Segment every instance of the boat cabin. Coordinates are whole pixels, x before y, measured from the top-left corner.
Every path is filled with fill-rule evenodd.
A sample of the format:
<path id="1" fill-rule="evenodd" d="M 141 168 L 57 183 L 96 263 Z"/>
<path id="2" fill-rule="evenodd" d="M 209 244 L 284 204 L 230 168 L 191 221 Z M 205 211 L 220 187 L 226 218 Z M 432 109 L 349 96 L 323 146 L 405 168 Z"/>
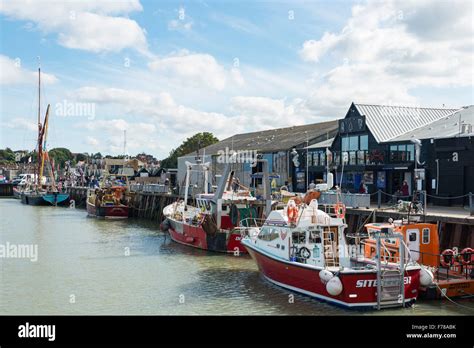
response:
<path id="1" fill-rule="evenodd" d="M 257 247 L 268 250 L 274 255 L 290 261 L 302 263 L 319 267 L 350 267 L 350 260 L 344 253 L 347 244 L 344 231 L 347 226 L 341 218 L 333 218 L 326 213 L 318 209 L 317 201 L 313 200 L 309 205 L 300 211 L 296 212 L 297 216 L 296 222 L 293 222 L 291 214 L 288 209 L 281 209 L 272 211 L 255 238 L 254 242 Z"/>
<path id="2" fill-rule="evenodd" d="M 403 235 L 403 239 L 410 252 L 412 260 L 422 264 L 435 267 L 439 266 L 439 248 L 438 227 L 436 224 L 424 223 L 404 223 L 401 221 L 396 221 L 392 223 L 372 223 L 365 225 L 368 238 L 363 241 L 365 254 L 366 256 L 371 257 L 375 256 L 375 242 L 374 235 L 383 231 L 390 231 L 393 233 L 398 233 Z M 381 242 L 385 247 L 383 257 L 388 259 L 393 262 L 398 262 L 399 256 L 398 252 L 400 243 L 399 239 L 393 238 L 386 238 Z"/>

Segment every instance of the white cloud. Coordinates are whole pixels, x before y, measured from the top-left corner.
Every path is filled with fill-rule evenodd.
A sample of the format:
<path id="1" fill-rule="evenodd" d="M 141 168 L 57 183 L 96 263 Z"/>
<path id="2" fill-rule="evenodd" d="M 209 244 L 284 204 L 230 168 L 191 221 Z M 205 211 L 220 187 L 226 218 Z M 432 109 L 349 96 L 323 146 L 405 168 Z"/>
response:
<path id="1" fill-rule="evenodd" d="M 227 135 L 233 131 L 229 125 L 236 121 L 221 113 L 201 111 L 177 103 L 170 94 L 165 92 L 155 93 L 133 90 L 129 90 L 114 88 L 105 88 L 91 87 L 87 86 L 77 90 L 73 95 L 82 101 L 93 102 L 105 104 L 112 104 L 120 106 L 121 111 L 134 116 L 144 116 L 155 122 L 160 132 L 167 132 L 171 131 L 174 134 L 193 134 L 204 129 L 217 132 Z M 124 120 L 116 120 L 112 125 L 114 129 L 126 129 L 127 125 Z M 99 121 L 98 125 L 91 125 L 92 128 L 102 124 Z M 241 129 L 244 127 L 237 127 L 233 129 Z"/>
<path id="2" fill-rule="evenodd" d="M 13 59 L 3 55 L 0 55 L 0 84 L 3 85 L 26 84 L 37 83 L 38 79 L 38 72 L 32 71 L 25 69 L 21 66 L 21 61 L 19 58 Z M 57 79 L 54 75 L 43 73 L 42 72 L 41 77 L 42 83 L 48 84 L 57 82 Z"/>
<path id="3" fill-rule="evenodd" d="M 193 25 L 193 21 L 172 20 L 171 20 L 168 23 L 168 30 L 174 31 L 185 30 L 191 30 Z"/>
<path id="4" fill-rule="evenodd" d="M 352 9 L 352 14 L 343 28 L 337 33 L 326 33 L 318 40 L 305 41 L 299 55 L 307 62 L 321 62 L 334 66 L 323 75 L 312 76 L 317 82 L 313 88 L 307 105 L 318 112 L 341 113 L 351 101 L 390 104 L 419 104 L 419 100 L 410 93 L 412 89 L 420 87 L 459 87 L 472 86 L 474 70 L 474 54 L 472 18 L 472 3 L 468 1 L 445 2 L 417 1 L 368 1 L 362 5 L 355 5 Z"/>
<path id="5" fill-rule="evenodd" d="M 208 54 L 192 53 L 186 50 L 183 50 L 169 57 L 157 58 L 148 64 L 152 71 L 178 82 L 187 87 L 191 86 L 201 88 L 205 86 L 211 89 L 220 91 L 224 89 L 229 81 L 236 83 L 237 85 L 241 85 L 245 82 L 237 69 L 226 70 L 223 66 L 219 64 L 213 56 Z"/>
<path id="6" fill-rule="evenodd" d="M 75 126 L 85 128 L 91 132 L 95 132 L 101 136 L 101 142 L 94 137 L 90 136 L 86 139 L 86 143 L 91 146 L 105 146 L 107 150 L 115 154 L 119 154 L 123 153 L 124 145 L 124 130 L 126 130 L 127 136 L 127 145 L 126 152 L 130 154 L 143 149 L 145 144 L 148 147 L 153 148 L 158 140 L 154 135 L 156 128 L 153 123 L 140 122 L 134 123 L 128 122 L 123 119 L 113 119 L 109 120 L 97 120 L 90 122 L 80 123 Z"/>
<path id="7" fill-rule="evenodd" d="M 38 1 L 16 0 L 18 1 L 1 1 L 0 12 L 10 18 L 19 20 L 30 21 L 34 23 L 38 29 L 46 33 L 57 33 L 59 43 L 65 47 L 95 52 L 117 52 L 127 48 L 132 48 L 144 54 L 149 55 L 146 37 L 146 31 L 133 20 L 126 17 L 129 13 L 143 10 L 139 0 L 107 1 L 94 1 L 90 0 L 57 2 L 44 0 Z"/>
<path id="8" fill-rule="evenodd" d="M 96 138 L 89 136 L 87 136 L 85 141 L 87 145 L 89 145 L 95 147 L 99 146 L 100 142 Z"/>
<path id="9" fill-rule="evenodd" d="M 30 131 L 37 131 L 39 126 L 30 120 L 23 118 L 13 118 L 7 122 L 1 122 L 0 124 L 2 128 L 17 129 L 26 129 Z"/>
<path id="10" fill-rule="evenodd" d="M 239 96 L 232 98 L 231 109 L 242 124 L 251 125 L 252 130 L 257 130 L 266 129 L 296 125 L 320 121 L 320 119 L 316 119 L 312 113 L 307 108 L 303 99 L 298 98 L 288 101 L 281 99 L 275 99 L 263 97 L 247 96 Z"/>
<path id="11" fill-rule="evenodd" d="M 178 17 L 177 19 L 170 20 L 168 23 L 168 30 L 175 31 L 187 31 L 191 30 L 194 23 L 193 22 L 192 18 L 186 15 L 186 13 L 185 9 L 182 5 L 180 8 L 176 10 Z"/>
<path id="12" fill-rule="evenodd" d="M 328 50 L 332 49 L 339 41 L 339 37 L 334 34 L 326 32 L 323 36 L 320 41 L 313 40 L 309 40 L 304 42 L 302 50 L 301 49 L 300 54 L 303 60 L 308 61 L 318 62 L 320 57 L 325 54 Z"/>

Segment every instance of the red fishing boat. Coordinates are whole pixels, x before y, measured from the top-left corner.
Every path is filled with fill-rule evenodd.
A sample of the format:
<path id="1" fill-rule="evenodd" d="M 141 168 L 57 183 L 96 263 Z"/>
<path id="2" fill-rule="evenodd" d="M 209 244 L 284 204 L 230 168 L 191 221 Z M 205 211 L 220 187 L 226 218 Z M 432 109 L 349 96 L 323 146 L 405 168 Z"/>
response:
<path id="1" fill-rule="evenodd" d="M 227 165 L 215 193 L 207 193 L 208 183 L 208 165 L 199 163 L 195 164 L 187 163 L 186 187 L 184 197 L 188 197 L 189 177 L 192 170 L 200 170 L 204 172 L 204 193 L 195 196 L 195 206 L 187 204 L 187 200 L 178 201 L 165 207 L 163 213 L 165 219 L 161 225 L 161 230 L 168 231 L 173 241 L 196 248 L 212 251 L 238 254 L 248 252 L 241 244 L 241 236 L 240 227 L 243 220 L 260 218 L 264 211 L 258 207 L 258 203 L 255 197 L 235 179 L 233 174 Z M 266 187 L 266 193 L 270 194 L 270 189 Z"/>
<path id="2" fill-rule="evenodd" d="M 411 305 L 417 298 L 420 281 L 420 267 L 410 259 L 410 254 L 402 239 L 399 247 L 400 258 L 396 260 L 385 260 L 378 256 L 369 258 L 364 255 L 363 246 L 357 244 L 355 240 L 350 243 L 345 233 L 347 226 L 344 220 L 344 206 L 340 203 L 332 208 L 335 214 L 325 212 L 319 209 L 317 200 L 313 199 L 309 204 L 300 203 L 290 200 L 286 208 L 272 211 L 262 226 L 247 228 L 242 243 L 257 264 L 262 275 L 271 282 L 281 287 L 341 306 L 352 308 L 380 308 Z M 382 245 L 379 240 L 390 238 L 401 239 L 389 229 L 384 229 L 374 236 L 377 240 L 377 255 L 381 255 Z"/>

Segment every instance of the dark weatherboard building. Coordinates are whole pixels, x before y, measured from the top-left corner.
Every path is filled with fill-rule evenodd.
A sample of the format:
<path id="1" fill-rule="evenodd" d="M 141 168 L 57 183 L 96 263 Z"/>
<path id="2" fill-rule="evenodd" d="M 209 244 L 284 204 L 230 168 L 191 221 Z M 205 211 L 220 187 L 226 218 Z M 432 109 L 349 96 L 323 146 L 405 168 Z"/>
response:
<path id="1" fill-rule="evenodd" d="M 307 147 L 309 180 L 325 179 L 328 161 L 331 172 L 335 173 L 336 182 L 344 191 L 358 192 L 363 180 L 370 194 L 379 190 L 392 194 L 400 189 L 404 181 L 408 183 L 410 195 L 414 189 L 427 190 L 428 194 L 443 196 L 460 196 L 474 191 L 474 156 L 472 127 L 473 123 L 473 106 L 460 109 L 436 108 L 423 108 L 358 104 L 352 103 L 344 119 L 339 120 L 338 132 L 334 138 Z M 307 155 L 301 150 L 302 157 Z M 417 151 L 417 144 L 421 145 Z"/>

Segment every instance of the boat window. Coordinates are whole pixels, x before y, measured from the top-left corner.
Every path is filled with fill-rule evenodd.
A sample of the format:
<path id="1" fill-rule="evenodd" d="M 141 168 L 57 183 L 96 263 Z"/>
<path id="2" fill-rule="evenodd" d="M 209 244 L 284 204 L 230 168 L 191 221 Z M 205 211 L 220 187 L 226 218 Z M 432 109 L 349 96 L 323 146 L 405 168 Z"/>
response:
<path id="1" fill-rule="evenodd" d="M 305 232 L 297 231 L 292 233 L 292 243 L 295 244 L 304 244 L 305 242 L 306 237 L 305 234 L 306 234 Z"/>
<path id="2" fill-rule="evenodd" d="M 269 241 L 275 240 L 275 239 L 279 238 L 279 233 L 277 229 L 275 228 L 263 227 L 258 235 L 258 238 L 262 240 Z"/>
<path id="3" fill-rule="evenodd" d="M 422 232 L 422 243 L 425 244 L 429 244 L 430 240 L 430 229 L 428 228 L 424 228 Z"/>
<path id="4" fill-rule="evenodd" d="M 416 241 L 417 240 L 416 235 L 416 234 L 417 233 L 414 232 L 410 233 L 409 237 L 409 241 L 412 242 Z"/>
<path id="5" fill-rule="evenodd" d="M 318 244 L 322 243 L 321 242 L 321 238 L 320 233 L 319 231 L 311 231 L 310 234 L 309 239 L 309 243 Z"/>

